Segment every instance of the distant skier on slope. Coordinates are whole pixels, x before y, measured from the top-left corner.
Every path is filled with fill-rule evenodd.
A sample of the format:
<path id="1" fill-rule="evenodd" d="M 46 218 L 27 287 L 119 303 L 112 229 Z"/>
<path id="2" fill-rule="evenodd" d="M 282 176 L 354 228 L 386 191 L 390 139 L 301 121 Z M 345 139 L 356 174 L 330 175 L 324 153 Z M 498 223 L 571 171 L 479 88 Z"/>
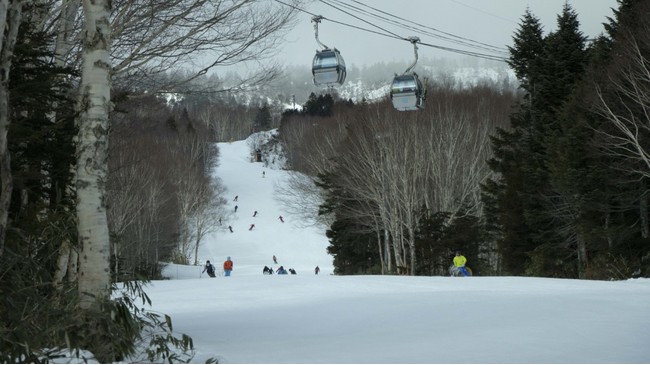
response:
<path id="1" fill-rule="evenodd" d="M 253 217 L 257 217 L 256 216 L 258 212 L 256 211 L 254 211 Z"/>
<path id="2" fill-rule="evenodd" d="M 215 276 L 215 271 L 214 266 L 209 262 L 211 261 L 207 260 L 203 271 L 201 272 L 205 274 L 206 270 L 209 276 L 214 278 Z"/>
<path id="3" fill-rule="evenodd" d="M 253 224 L 251 224 L 249 228 L 249 231 L 252 231 L 254 229 L 255 225 Z"/>
<path id="4" fill-rule="evenodd" d="M 272 258 L 274 262 L 276 265 L 277 263 L 277 258 L 274 254 Z"/>
<path id="5" fill-rule="evenodd" d="M 228 228 L 231 233 L 233 233 L 233 229 L 232 226 L 229 225 Z"/>
<path id="6" fill-rule="evenodd" d="M 233 269 L 234 264 L 233 263 L 230 256 L 228 256 L 226 261 L 224 262 L 223 266 L 224 272 L 226 277 L 230 276 L 231 273 Z"/>
<path id="7" fill-rule="evenodd" d="M 278 218 L 283 224 L 284 222 L 284 220 L 281 214 Z"/>

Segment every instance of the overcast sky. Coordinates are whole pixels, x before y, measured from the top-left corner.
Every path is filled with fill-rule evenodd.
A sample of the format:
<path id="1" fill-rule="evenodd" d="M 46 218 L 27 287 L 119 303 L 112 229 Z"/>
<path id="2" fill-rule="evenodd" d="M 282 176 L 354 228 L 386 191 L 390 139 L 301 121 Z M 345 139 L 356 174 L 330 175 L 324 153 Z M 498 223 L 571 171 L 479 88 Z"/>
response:
<path id="1" fill-rule="evenodd" d="M 457 53 L 437 49 L 426 44 L 506 57 L 490 46 L 503 49 L 512 43 L 512 37 L 518 26 L 527 7 L 543 24 L 545 34 L 555 30 L 557 17 L 562 10 L 565 0 L 328 0 L 320 1 L 316 0 L 306 4 L 299 14 L 300 21 L 292 31 L 287 34 L 285 47 L 281 53 L 280 59 L 287 64 L 310 65 L 315 52 L 319 47 L 315 40 L 313 24 L 309 13 L 321 15 L 326 18 L 319 24 L 319 38 L 326 46 L 338 48 L 349 66 L 392 61 L 413 60 L 413 47 L 409 42 L 386 36 L 388 31 L 401 38 L 418 36 L 423 44 L 418 47 L 419 58 L 460 57 Z M 607 21 L 606 17 L 613 15 L 612 8 L 617 8 L 617 0 L 569 0 L 568 2 L 578 14 L 581 32 L 591 38 L 603 33 L 603 23 Z M 361 12 L 367 11 L 398 22 L 412 25 L 416 29 L 406 29 Z M 462 44 L 447 41 L 431 34 L 455 39 L 487 48 L 468 47 Z M 351 27 L 358 27 L 382 34 L 377 34 Z M 360 17 L 367 22 L 355 18 L 349 14 Z"/>

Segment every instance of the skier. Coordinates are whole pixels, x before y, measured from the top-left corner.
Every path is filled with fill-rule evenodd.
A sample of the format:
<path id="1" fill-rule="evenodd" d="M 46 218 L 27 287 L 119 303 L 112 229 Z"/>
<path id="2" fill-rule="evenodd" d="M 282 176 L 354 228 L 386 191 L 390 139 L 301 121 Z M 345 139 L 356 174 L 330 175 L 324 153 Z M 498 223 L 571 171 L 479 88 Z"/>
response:
<path id="1" fill-rule="evenodd" d="M 283 217 L 280 215 L 278 219 L 283 223 L 284 223 Z"/>
<path id="2" fill-rule="evenodd" d="M 277 259 L 275 255 L 274 254 L 272 258 L 274 262 L 276 265 L 277 263 Z"/>
<path id="3" fill-rule="evenodd" d="M 253 224 L 251 224 L 249 228 L 249 231 L 252 231 L 254 229 L 255 225 Z"/>
<path id="4" fill-rule="evenodd" d="M 293 275 L 297 274 L 297 273 L 292 267 L 291 269 L 290 267 L 289 272 Z"/>
<path id="5" fill-rule="evenodd" d="M 208 275 L 211 277 L 215 277 L 215 273 L 214 266 L 209 262 L 211 261 L 207 260 L 203 271 L 201 272 L 203 273 L 207 271 Z"/>
<path id="6" fill-rule="evenodd" d="M 320 273 L 320 269 L 317 265 L 314 270 L 316 276 L 317 274 L 318 276 L 319 271 Z"/>
<path id="7" fill-rule="evenodd" d="M 460 251 L 457 251 L 455 256 L 453 260 L 453 264 L 456 270 L 461 273 L 461 275 L 466 277 L 470 275 L 466 268 L 465 265 L 467 261 L 466 257 L 462 255 Z"/>
<path id="8" fill-rule="evenodd" d="M 226 261 L 224 262 L 223 266 L 224 272 L 226 277 L 230 276 L 231 272 L 233 269 L 233 261 L 232 261 L 230 256 L 228 256 Z"/>
<path id="9" fill-rule="evenodd" d="M 236 205 L 235 204 L 234 211 L 237 212 L 238 206 Z"/>
<path id="10" fill-rule="evenodd" d="M 253 217 L 257 217 L 256 216 L 258 212 L 256 211 L 254 211 Z"/>
<path id="11" fill-rule="evenodd" d="M 233 199 L 233 201 L 237 202 L 238 200 L 238 195 L 234 197 L 236 198 Z"/>
<path id="12" fill-rule="evenodd" d="M 263 178 L 265 178 L 265 171 L 263 171 Z"/>
<path id="13" fill-rule="evenodd" d="M 229 225 L 228 228 L 231 233 L 233 233 L 233 229 L 232 226 Z"/>

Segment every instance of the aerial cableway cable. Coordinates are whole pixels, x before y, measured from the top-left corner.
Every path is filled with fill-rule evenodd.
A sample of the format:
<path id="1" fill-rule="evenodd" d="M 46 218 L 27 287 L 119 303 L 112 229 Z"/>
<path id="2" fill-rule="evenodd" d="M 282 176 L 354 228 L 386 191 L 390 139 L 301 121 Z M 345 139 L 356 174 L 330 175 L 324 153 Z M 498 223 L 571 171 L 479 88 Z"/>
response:
<path id="1" fill-rule="evenodd" d="M 311 15 L 314 23 L 315 37 L 322 50 L 316 52 L 312 66 L 312 72 L 314 79 L 314 84 L 330 86 L 336 84 L 340 85 L 344 82 L 346 73 L 345 63 L 336 48 L 331 49 L 319 41 L 318 30 L 318 24 L 325 19 L 335 23 L 396 39 L 409 41 L 414 46 L 414 62 L 400 75 L 396 74 L 390 87 L 390 97 L 394 108 L 400 111 L 420 110 L 424 108 L 424 104 L 426 97 L 426 87 L 420 80 L 417 74 L 413 71 L 418 59 L 417 44 L 457 53 L 494 60 L 505 61 L 503 57 L 447 47 L 426 43 L 421 43 L 420 38 L 416 36 L 405 38 L 399 35 L 340 8 L 325 0 L 319 1 L 358 20 L 381 30 L 382 33 L 326 18 L 320 15 L 313 14 L 296 6 L 288 4 L 280 0 L 275 1 Z M 378 18 L 406 29 L 422 31 L 413 27 L 366 11 L 356 7 L 351 7 L 373 18 Z M 328 0 L 349 8 L 349 4 L 343 4 L 338 0 Z M 425 31 L 424 33 L 437 37 L 429 32 Z M 476 48 L 476 45 L 469 45 Z"/>
<path id="2" fill-rule="evenodd" d="M 394 25 L 406 29 L 411 30 L 436 38 L 453 43 L 473 48 L 485 50 L 486 51 L 500 53 L 506 55 L 508 49 L 495 46 L 456 35 L 400 17 L 386 12 L 356 0 L 350 0 L 356 3 L 371 9 L 379 14 L 374 13 L 356 6 L 346 3 L 341 0 L 329 0 L 349 9 L 352 11 L 360 12 L 374 18 Z M 396 20 L 389 18 L 390 17 L 395 18 Z"/>
<path id="3" fill-rule="evenodd" d="M 428 43 L 421 43 L 419 44 L 426 46 L 443 50 L 456 53 L 499 61 L 505 61 L 505 57 L 492 54 L 488 54 L 471 51 L 448 47 L 436 45 Z M 345 14 L 363 22 L 381 30 L 388 34 L 383 34 L 383 35 L 411 42 L 410 41 L 410 38 L 402 37 L 395 33 L 391 31 L 385 29 L 379 26 L 348 12 L 338 7 L 333 5 L 325 0 L 321 0 L 319 1 Z M 348 25 L 344 23 L 339 22 L 337 23 Z"/>
<path id="4" fill-rule="evenodd" d="M 377 31 L 350 24 L 321 16 L 321 20 L 327 20 L 334 23 L 355 29 L 391 38 L 410 42 L 410 38 L 404 37 L 354 15 L 350 14 L 339 8 L 322 0 L 320 1 L 363 22 L 381 30 L 382 32 Z M 460 54 L 497 61 L 505 62 L 506 58 L 502 56 L 465 50 L 449 47 L 442 46 L 430 43 L 424 43 L 420 42 L 420 45 Z M 320 16 L 296 6 L 285 2 L 281 0 L 274 0 L 277 2 L 313 16 Z"/>

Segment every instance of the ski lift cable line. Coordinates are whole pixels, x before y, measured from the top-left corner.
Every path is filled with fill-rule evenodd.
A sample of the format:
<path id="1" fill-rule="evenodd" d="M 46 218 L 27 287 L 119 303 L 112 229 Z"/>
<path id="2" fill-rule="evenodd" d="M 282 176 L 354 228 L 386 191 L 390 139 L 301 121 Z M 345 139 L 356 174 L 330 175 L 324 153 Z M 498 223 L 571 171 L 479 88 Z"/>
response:
<path id="1" fill-rule="evenodd" d="M 420 44 L 434 48 L 456 53 L 483 58 L 500 61 L 505 61 L 505 58 L 497 55 L 491 54 L 487 54 L 463 50 L 449 47 L 439 46 L 427 43 L 420 43 Z M 355 15 L 349 13 L 331 4 L 324 0 L 319 1 L 334 8 L 346 14 L 363 22 L 373 26 L 382 30 L 388 34 L 384 34 L 374 31 L 370 31 L 380 35 L 388 36 L 406 41 L 411 42 L 411 38 L 403 37 L 393 32 L 387 30 L 375 24 L 373 24 Z M 362 30 L 367 30 L 360 27 L 354 26 L 341 22 L 335 21 L 336 23 L 353 27 Z M 327 20 L 333 21 L 331 18 Z M 328 18 L 323 17 L 324 20 Z"/>
<path id="2" fill-rule="evenodd" d="M 300 8 L 294 5 L 285 2 L 281 0 L 274 0 L 277 2 L 286 6 L 288 6 L 305 13 L 310 15 L 313 17 L 317 16 L 321 20 L 327 20 L 334 23 L 352 28 L 363 31 L 393 38 L 403 40 L 407 40 L 399 35 L 389 35 L 372 30 L 353 25 L 342 22 L 322 16 L 316 14 Z"/>
<path id="3" fill-rule="evenodd" d="M 511 19 L 506 18 L 483 10 L 466 4 L 461 2 L 457 0 L 447 0 L 453 2 L 460 5 L 474 10 L 485 14 L 508 22 L 516 25 L 518 22 Z"/>
<path id="4" fill-rule="evenodd" d="M 482 42 L 474 40 L 469 38 L 458 36 L 454 34 L 443 31 L 426 25 L 411 21 L 407 19 L 388 13 L 357 0 L 351 0 L 355 3 L 362 5 L 371 9 L 375 11 L 415 25 L 443 34 L 446 36 L 456 38 L 460 40 L 473 43 L 499 51 L 503 52 L 507 52 L 507 49 L 502 47 L 492 45 Z M 449 38 L 438 35 L 437 36 L 445 39 Z M 423 33 L 427 33 L 424 30 Z"/>
<path id="5" fill-rule="evenodd" d="M 462 54 L 484 59 L 500 61 L 506 61 L 506 58 L 488 54 L 485 54 L 447 47 L 426 43 L 420 43 L 421 45 L 455 53 Z M 349 24 L 322 16 L 321 20 L 327 20 L 334 23 L 355 29 L 390 38 L 411 42 L 409 38 L 400 36 L 392 32 L 387 32 L 390 34 L 383 33 L 373 30 Z M 274 0 L 277 2 L 286 6 L 288 6 L 312 16 L 318 16 L 318 15 L 291 4 L 289 4 L 281 0 Z"/>
<path id="6" fill-rule="evenodd" d="M 389 34 L 397 38 L 406 39 L 394 33 L 379 26 L 359 17 L 344 10 L 336 6 L 335 6 L 328 2 L 324 0 L 319 1 L 323 3 L 350 16 L 367 24 L 377 28 L 383 31 L 387 34 Z"/>
<path id="7" fill-rule="evenodd" d="M 356 7 L 353 5 L 348 4 L 341 0 L 330 0 L 339 4 L 340 6 L 352 9 L 355 11 L 361 12 L 369 16 L 392 24 L 393 25 L 420 33 L 439 39 L 472 48 L 479 49 L 486 51 L 499 53 L 506 57 L 507 51 L 490 45 L 484 46 L 480 45 L 480 42 L 469 40 L 469 42 L 434 33 L 427 30 L 415 27 L 413 25 L 407 24 L 375 14 L 363 9 Z M 474 42 L 476 43 L 469 43 Z M 433 29 L 433 28 L 427 27 Z"/>

